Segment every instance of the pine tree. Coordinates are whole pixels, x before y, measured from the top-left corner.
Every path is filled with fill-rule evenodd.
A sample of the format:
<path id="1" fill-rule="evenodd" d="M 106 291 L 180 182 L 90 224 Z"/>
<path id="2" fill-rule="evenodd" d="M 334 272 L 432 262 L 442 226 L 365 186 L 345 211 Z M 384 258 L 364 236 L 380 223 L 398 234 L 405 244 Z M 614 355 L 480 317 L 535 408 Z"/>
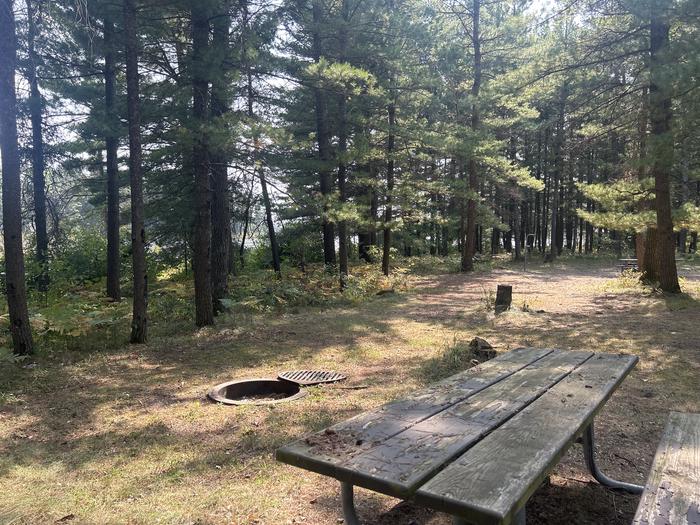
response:
<path id="1" fill-rule="evenodd" d="M 145 343 L 147 339 L 147 309 L 148 277 L 145 254 L 146 244 L 146 235 L 144 223 L 142 160 L 141 127 L 139 91 L 140 92 L 138 64 L 139 42 L 137 31 L 137 21 L 136 0 L 124 0 L 124 25 L 126 57 L 127 108 L 129 131 L 129 163 L 131 198 L 131 237 L 133 280 L 133 304 L 130 342 L 135 343 Z"/>
<path id="2" fill-rule="evenodd" d="M 191 11 L 192 54 L 191 77 L 193 100 L 192 112 L 193 134 L 192 164 L 194 173 L 195 193 L 195 214 L 193 271 L 194 269 L 196 325 L 199 327 L 214 324 L 211 275 L 211 188 L 209 174 L 209 155 L 208 132 L 206 128 L 208 117 L 208 70 L 207 57 L 209 42 L 209 28 L 210 10 L 200 2 L 192 2 Z"/>
<path id="3" fill-rule="evenodd" d="M 33 353 L 33 343 L 29 320 L 25 283 L 25 276 L 22 234 L 20 172 L 16 116 L 17 106 L 15 87 L 17 44 L 15 20 L 12 0 L 0 0 L 0 154 L 2 158 L 2 190 L 5 273 L 5 287 L 10 319 L 10 331 L 12 338 L 14 354 L 27 355 Z"/>
<path id="4" fill-rule="evenodd" d="M 107 6 L 105 6 L 106 11 L 103 20 L 104 66 L 103 70 L 105 97 L 105 113 L 107 120 L 105 139 L 107 187 L 107 288 L 106 292 L 109 297 L 117 301 L 121 300 L 120 279 L 120 236 L 119 232 L 120 220 L 120 208 L 118 158 L 118 150 L 119 142 L 118 131 L 119 125 L 116 110 L 116 46 L 114 22 Z"/>
<path id="5" fill-rule="evenodd" d="M 48 237 L 46 219 L 45 170 L 43 128 L 43 102 L 39 87 L 37 74 L 38 62 L 38 56 L 35 43 L 37 36 L 37 19 L 39 15 L 39 3 L 35 4 L 30 0 L 26 0 L 28 29 L 27 34 L 28 63 L 26 69 L 26 74 L 30 90 L 29 107 L 32 132 L 32 180 L 34 207 L 34 218 L 36 241 L 36 259 L 41 269 L 37 284 L 40 291 L 46 291 L 48 286 Z"/>

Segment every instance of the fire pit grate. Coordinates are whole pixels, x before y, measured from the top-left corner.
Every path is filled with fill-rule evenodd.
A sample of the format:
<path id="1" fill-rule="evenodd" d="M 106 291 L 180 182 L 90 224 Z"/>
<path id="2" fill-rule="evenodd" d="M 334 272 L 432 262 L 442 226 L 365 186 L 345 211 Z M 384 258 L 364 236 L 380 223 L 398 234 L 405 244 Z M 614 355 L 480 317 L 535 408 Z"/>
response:
<path id="1" fill-rule="evenodd" d="M 310 370 L 298 370 L 294 371 L 284 371 L 277 376 L 281 379 L 302 385 L 307 386 L 323 383 L 337 382 L 346 379 L 346 376 L 334 371 Z"/>

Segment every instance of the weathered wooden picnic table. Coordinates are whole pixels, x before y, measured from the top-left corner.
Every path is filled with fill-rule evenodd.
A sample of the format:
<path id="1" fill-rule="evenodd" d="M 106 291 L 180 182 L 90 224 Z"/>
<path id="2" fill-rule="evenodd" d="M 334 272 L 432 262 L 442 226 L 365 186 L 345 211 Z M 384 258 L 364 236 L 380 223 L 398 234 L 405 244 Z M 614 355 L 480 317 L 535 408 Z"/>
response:
<path id="1" fill-rule="evenodd" d="M 494 524 L 525 523 L 525 503 L 571 445 L 581 437 L 587 466 L 596 480 L 607 486 L 641 494 L 643 487 L 610 479 L 599 470 L 594 459 L 593 419 L 637 362 L 634 356 L 548 349 L 522 348 L 499 355 L 495 358 L 379 408 L 305 437 L 278 450 L 276 459 L 341 481 L 341 499 L 346 525 L 360 524 L 354 507 L 353 486 L 359 486 L 451 514 L 456 523 Z"/>
<path id="2" fill-rule="evenodd" d="M 630 269 L 634 270 L 638 270 L 638 258 L 619 258 L 618 261 L 617 267 L 623 272 Z M 684 259 L 675 258 L 676 264 L 685 262 Z"/>

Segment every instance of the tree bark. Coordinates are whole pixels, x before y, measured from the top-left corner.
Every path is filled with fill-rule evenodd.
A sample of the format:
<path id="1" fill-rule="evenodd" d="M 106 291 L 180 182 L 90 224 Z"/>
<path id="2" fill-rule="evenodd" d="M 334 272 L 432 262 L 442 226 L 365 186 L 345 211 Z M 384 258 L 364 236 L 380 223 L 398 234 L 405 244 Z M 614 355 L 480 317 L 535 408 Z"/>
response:
<path id="1" fill-rule="evenodd" d="M 652 2 L 652 10 L 650 24 L 650 115 L 651 133 L 650 137 L 651 173 L 655 181 L 655 206 L 657 222 L 657 242 L 656 255 L 659 285 L 663 291 L 679 294 L 680 290 L 675 259 L 675 247 L 671 209 L 670 180 L 670 171 L 673 165 L 672 102 L 672 89 L 666 68 L 669 61 L 669 24 L 661 10 L 660 2 Z"/>
<path id="2" fill-rule="evenodd" d="M 195 213 L 193 263 L 195 295 L 195 320 L 198 327 L 210 325 L 214 323 L 211 275 L 211 213 L 212 191 L 209 173 L 209 146 L 206 128 L 208 99 L 208 69 L 207 58 L 209 30 L 209 11 L 201 4 L 193 1 L 191 11 L 192 57 L 191 68 L 191 79 L 193 96 L 192 117 L 192 129 L 193 137 L 192 159 L 195 187 Z"/>
<path id="3" fill-rule="evenodd" d="M 687 167 L 684 167 L 683 170 L 681 184 L 681 203 L 685 203 L 689 201 L 689 179 Z M 680 253 L 684 254 L 687 253 L 687 244 L 688 236 L 689 232 L 687 228 L 682 228 L 678 234 L 678 241 Z"/>
<path id="4" fill-rule="evenodd" d="M 563 241 L 563 233 L 560 227 L 562 221 L 560 215 L 560 187 L 564 164 L 563 154 L 565 135 L 565 115 L 566 101 L 568 94 L 567 86 L 562 86 L 560 90 L 559 112 L 558 116 L 556 141 L 554 145 L 555 163 L 551 185 L 552 189 L 551 220 L 551 242 L 549 259 L 554 260 L 561 252 L 561 248 Z"/>
<path id="5" fill-rule="evenodd" d="M 514 260 L 519 261 L 521 258 L 521 217 L 520 206 L 519 202 L 513 198 L 511 206 L 513 221 L 513 234 L 515 238 L 514 249 Z"/>
<path id="6" fill-rule="evenodd" d="M 385 211 L 383 237 L 382 271 L 385 276 L 388 276 L 390 272 L 390 262 L 392 235 L 391 223 L 393 219 L 393 205 L 394 175 L 395 163 L 394 159 L 395 141 L 395 102 L 392 100 L 388 107 L 388 130 L 386 150 L 387 154 L 387 191 L 385 199 Z"/>
<path id="7" fill-rule="evenodd" d="M 213 307 L 217 313 L 223 309 L 220 300 L 228 296 L 228 283 L 231 231 L 230 195 L 228 176 L 229 157 L 223 146 L 218 146 L 211 154 L 212 199 L 211 204 L 211 283 Z M 219 12 L 213 19 L 213 37 L 212 44 L 217 60 L 217 69 L 212 81 L 211 98 L 211 118 L 219 120 L 218 125 L 223 126 L 223 117 L 229 110 L 230 103 L 227 90 L 225 71 L 229 47 L 230 9 L 229 0 L 218 1 Z"/>
<path id="8" fill-rule="evenodd" d="M 25 276 L 22 234 L 20 171 L 16 117 L 17 105 L 15 86 L 15 78 L 17 47 L 16 31 L 12 0 L 0 0 L 0 153 L 2 160 L 2 188 L 3 222 L 6 293 L 10 322 L 10 329 L 13 345 L 13 352 L 17 355 L 28 355 L 33 353 L 33 343 L 29 319 L 25 283 Z"/>
<path id="9" fill-rule="evenodd" d="M 468 163 L 468 185 L 470 193 L 467 200 L 465 233 L 465 240 L 462 248 L 461 271 L 474 271 L 473 259 L 475 252 L 476 239 L 475 235 L 476 227 L 476 195 L 478 191 L 478 180 L 476 158 L 472 154 Z M 473 20 L 472 37 L 474 76 L 471 92 L 473 102 L 472 106 L 471 127 L 473 131 L 478 131 L 480 124 L 480 118 L 477 100 L 480 92 L 482 73 L 482 59 L 480 35 L 480 0 L 472 0 L 472 14 Z"/>
<path id="10" fill-rule="evenodd" d="M 344 206 L 347 200 L 346 182 L 347 168 L 345 157 L 347 153 L 347 129 L 346 96 L 342 88 L 338 98 L 338 160 L 337 177 L 340 205 Z M 338 224 L 339 248 L 338 252 L 339 264 L 339 284 L 341 291 L 347 287 L 348 266 L 348 243 L 347 220 L 341 219 Z M 349 9 L 348 0 L 342 0 L 341 17 L 339 32 L 339 58 L 341 63 L 345 63 L 348 37 Z"/>
<path id="11" fill-rule="evenodd" d="M 124 28 L 126 52 L 127 112 L 128 116 L 130 186 L 131 194 L 131 233 L 133 280 L 133 304 L 130 343 L 145 343 L 147 339 L 147 283 L 148 279 L 145 255 L 146 239 L 144 223 L 142 157 L 140 120 L 139 83 L 138 60 L 139 44 L 136 25 L 136 0 L 124 0 Z"/>
<path id="12" fill-rule="evenodd" d="M 244 215 L 244 225 L 239 248 L 239 261 L 242 269 L 244 267 L 244 263 L 245 245 L 250 222 L 250 211 L 253 204 L 254 198 L 253 194 L 254 184 L 254 176 L 249 189 Z"/>
<path id="13" fill-rule="evenodd" d="M 376 165 L 374 161 L 370 160 L 366 167 L 369 177 L 370 182 L 362 187 L 363 191 L 363 201 L 367 208 L 366 224 L 361 223 L 358 235 L 358 253 L 360 258 L 369 263 L 374 262 L 373 258 L 370 252 L 370 247 L 377 245 L 377 231 L 378 195 L 376 182 L 377 174 Z M 371 131 L 367 130 L 368 136 Z"/>
<path id="14" fill-rule="evenodd" d="M 551 128 L 549 126 L 545 129 L 544 148 L 543 177 L 544 185 L 542 211 L 542 214 L 540 245 L 541 252 L 546 253 L 548 233 L 548 220 L 551 203 L 550 197 L 551 193 L 552 178 L 549 172 L 550 162 L 550 149 L 549 144 L 551 132 Z"/>
<path id="15" fill-rule="evenodd" d="M 37 34 L 36 18 L 38 6 L 33 4 L 31 0 L 26 0 L 28 29 L 27 33 L 28 61 L 26 72 L 30 90 L 29 106 L 32 135 L 32 176 L 36 246 L 36 259 L 40 267 L 40 272 L 37 282 L 37 286 L 40 291 L 46 291 L 48 284 L 48 240 L 46 214 L 45 176 L 43 129 L 43 102 L 39 88 L 37 74 L 37 68 L 38 58 L 35 47 L 35 41 Z"/>
<path id="16" fill-rule="evenodd" d="M 106 125 L 105 141 L 106 151 L 107 199 L 107 277 L 106 290 L 107 296 L 116 301 L 121 300 L 120 279 L 120 239 L 119 228 L 120 224 L 119 209 L 118 150 L 118 132 L 119 122 L 115 106 L 116 65 L 115 55 L 114 24 L 110 15 L 106 14 L 103 21 L 104 27 L 104 51 L 105 63 L 104 68 Z"/>
<path id="17" fill-rule="evenodd" d="M 657 279 L 656 262 L 654 257 L 649 252 L 653 246 L 648 245 L 650 236 L 649 229 L 645 227 L 645 231 L 637 232 L 635 236 L 635 250 L 638 268 L 641 273 L 644 280 L 652 281 Z M 639 163 L 638 174 L 639 181 L 645 180 L 647 174 L 645 167 L 647 160 L 647 136 L 649 120 L 648 107 L 648 90 L 645 88 L 642 93 L 641 100 L 641 111 L 639 116 L 638 129 L 638 159 Z M 646 210 L 651 207 L 651 203 L 647 201 L 642 201 L 640 205 L 640 210 Z M 655 240 L 655 231 L 651 234 Z"/>
<path id="18" fill-rule="evenodd" d="M 281 274 L 281 266 L 280 251 L 276 235 L 275 227 L 272 212 L 271 200 L 269 195 L 268 186 L 263 165 L 258 163 L 258 159 L 260 146 L 260 141 L 257 132 L 253 139 L 253 152 L 252 156 L 254 173 L 257 173 L 260 184 L 270 245 L 272 264 L 275 272 L 279 277 Z M 243 15 L 243 23 L 242 44 L 244 60 L 244 66 L 246 77 L 247 105 L 247 113 L 252 122 L 255 119 L 253 78 L 251 65 L 248 60 L 248 34 L 250 30 L 249 22 L 248 0 L 241 0 L 241 8 Z"/>
<path id="19" fill-rule="evenodd" d="M 327 165 L 331 158 L 330 141 L 328 126 L 328 118 L 325 94 L 320 86 L 314 86 L 316 126 L 317 130 L 318 156 L 321 165 L 319 173 L 321 194 L 323 199 L 322 226 L 324 257 L 324 261 L 327 266 L 334 266 L 336 262 L 334 226 L 329 217 L 330 207 L 329 199 L 331 192 L 331 177 Z M 313 0 L 312 10 L 313 24 L 312 44 L 314 61 L 318 63 L 322 57 L 321 28 L 323 21 L 323 8 L 321 0 Z"/>

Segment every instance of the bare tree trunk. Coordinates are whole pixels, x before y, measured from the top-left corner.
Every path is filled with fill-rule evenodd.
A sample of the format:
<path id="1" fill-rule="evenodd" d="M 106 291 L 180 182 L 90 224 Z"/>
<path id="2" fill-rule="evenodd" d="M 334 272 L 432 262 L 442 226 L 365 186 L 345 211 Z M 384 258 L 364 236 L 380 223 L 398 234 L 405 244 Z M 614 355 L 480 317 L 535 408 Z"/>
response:
<path id="1" fill-rule="evenodd" d="M 675 259 L 675 247 L 671 209 L 670 180 L 670 171 L 673 165 L 672 102 L 671 86 L 665 67 L 669 60 L 669 24 L 665 19 L 660 7 L 653 3 L 650 25 L 650 120 L 651 126 L 650 147 L 652 158 L 651 173 L 655 181 L 655 206 L 657 221 L 657 246 L 656 253 L 659 283 L 662 290 L 672 293 L 680 292 Z"/>
<path id="2" fill-rule="evenodd" d="M 382 271 L 384 275 L 388 276 L 390 272 L 390 253 L 392 237 L 392 232 L 391 223 L 393 219 L 393 204 L 394 176 L 395 163 L 394 159 L 395 139 L 395 103 L 393 99 L 388 108 L 388 131 L 386 151 L 387 151 L 387 191 L 385 199 L 385 210 L 383 238 Z"/>
<path id="3" fill-rule="evenodd" d="M 147 269 L 145 256 L 146 240 L 144 221 L 141 134 L 140 127 L 139 77 L 138 66 L 138 55 L 139 43 L 136 28 L 136 0 L 124 0 L 124 27 L 126 51 L 127 108 L 129 135 L 129 160 L 131 195 L 131 234 L 133 277 L 133 305 L 130 343 L 145 343 L 147 339 Z"/>
<path id="4" fill-rule="evenodd" d="M 276 274 L 279 276 L 281 275 L 281 268 L 280 251 L 276 235 L 272 213 L 271 200 L 269 195 L 267 183 L 264 172 L 264 168 L 262 166 L 258 169 L 259 181 L 260 179 L 262 197 L 265 210 L 266 222 L 270 244 L 273 268 Z"/>
<path id="5" fill-rule="evenodd" d="M 378 246 L 378 234 L 377 236 L 379 217 L 379 193 L 377 189 L 377 184 L 371 187 L 370 202 L 370 218 L 372 222 L 370 232 L 370 246 Z M 370 164 L 370 172 L 373 180 L 377 180 L 379 176 L 377 168 L 373 161 Z"/>
<path id="6" fill-rule="evenodd" d="M 213 306 L 216 312 L 223 310 L 221 301 L 228 293 L 228 282 L 231 230 L 230 197 L 228 175 L 228 156 L 225 150 L 220 146 L 212 151 L 211 160 L 212 195 L 211 206 L 211 280 Z M 229 48 L 230 9 L 229 0 L 219 1 L 219 12 L 213 18 L 213 38 L 212 43 L 218 62 L 218 67 L 212 82 L 211 97 L 211 118 L 220 120 L 229 110 L 229 100 L 227 89 L 225 72 L 226 68 L 225 64 Z"/>
<path id="7" fill-rule="evenodd" d="M 327 165 L 330 160 L 331 156 L 328 126 L 328 118 L 325 95 L 321 87 L 317 86 L 314 89 L 318 150 L 319 159 L 322 164 L 319 174 L 320 180 L 320 188 L 323 200 L 322 225 L 324 256 L 324 261 L 327 266 L 334 266 L 336 263 L 334 226 L 329 217 L 330 205 L 328 201 L 331 193 L 331 179 Z M 312 43 L 314 60 L 318 62 L 322 57 L 320 28 L 323 22 L 323 8 L 321 0 L 313 0 L 312 13 L 314 26 Z"/>
<path id="8" fill-rule="evenodd" d="M 476 239 L 476 195 L 478 191 L 478 179 L 476 158 L 472 154 L 468 163 L 468 186 L 470 194 L 467 201 L 466 214 L 466 221 L 464 235 L 464 243 L 462 248 L 461 271 L 473 271 L 473 258 L 475 253 Z M 472 106 L 471 127 L 473 131 L 479 130 L 480 122 L 479 110 L 477 101 L 480 92 L 482 73 L 482 62 L 480 26 L 480 0 L 472 0 L 472 16 L 473 20 L 472 37 L 474 76 L 471 92 L 473 102 Z"/>
<path id="9" fill-rule="evenodd" d="M 110 15 L 106 14 L 104 18 L 104 44 L 105 64 L 104 68 L 105 94 L 105 108 L 107 120 L 107 127 L 105 136 L 106 154 L 107 194 L 107 275 L 106 292 L 109 297 L 116 301 L 121 300 L 120 279 L 119 191 L 118 168 L 118 142 L 117 131 L 119 123 L 115 107 L 115 91 L 116 77 L 114 25 Z"/>
<path id="10" fill-rule="evenodd" d="M 372 202 L 375 190 L 373 185 L 367 184 L 361 186 L 361 198 L 363 203 L 366 207 L 367 215 L 365 219 L 366 224 L 360 222 L 360 227 L 358 233 L 358 257 L 366 262 L 373 262 L 370 253 L 370 248 L 373 244 L 373 237 L 372 233 L 375 228 L 376 218 L 372 211 Z M 371 162 L 365 167 L 371 179 L 373 179 L 374 171 Z"/>
<path id="11" fill-rule="evenodd" d="M 253 197 L 254 179 L 252 180 L 249 191 L 245 209 L 244 218 L 244 225 L 242 234 L 241 241 L 239 248 L 239 260 L 242 269 L 244 266 L 244 262 L 245 244 L 249 227 L 250 221 L 250 210 L 253 204 Z"/>
<path id="12" fill-rule="evenodd" d="M 520 206 L 519 202 L 514 198 L 511 205 L 512 214 L 513 218 L 513 233 L 515 238 L 514 249 L 514 260 L 519 261 L 521 258 L 521 219 Z"/>
<path id="13" fill-rule="evenodd" d="M 683 170 L 681 184 L 681 203 L 686 203 L 689 199 L 689 179 L 687 166 L 683 166 Z M 687 228 L 682 228 L 678 234 L 678 239 L 679 249 L 682 254 L 687 253 L 687 246 L 688 234 L 689 232 Z"/>
<path id="14" fill-rule="evenodd" d="M 195 216 L 193 262 L 195 294 L 195 320 L 198 327 L 210 325 L 214 323 L 211 276 L 211 208 L 212 194 L 209 173 L 209 147 L 206 129 L 208 98 L 208 81 L 207 76 L 208 66 L 206 62 L 209 32 L 209 12 L 204 6 L 193 1 L 191 10 L 192 58 L 192 78 L 193 104 L 192 108 L 193 136 L 192 160 L 195 186 Z"/>
<path id="15" fill-rule="evenodd" d="M 10 328 L 14 353 L 18 355 L 28 355 L 33 353 L 33 343 L 29 319 L 25 283 L 25 276 L 22 237 L 20 167 L 16 119 L 17 109 L 15 86 L 15 78 L 17 43 L 12 0 L 0 0 L 0 155 L 2 159 L 2 188 L 4 251 L 6 279 L 5 285 L 10 321 Z"/>
<path id="16" fill-rule="evenodd" d="M 636 233 L 635 238 L 635 251 L 637 259 L 637 264 L 644 280 L 652 281 L 657 279 L 656 262 L 655 257 L 650 252 L 654 245 L 655 239 L 650 245 L 651 236 L 656 239 L 655 230 L 650 234 L 648 227 L 645 231 Z M 638 131 L 639 168 L 638 175 L 639 180 L 645 179 L 647 174 L 645 168 L 647 153 L 647 135 L 649 119 L 648 108 L 648 92 L 646 88 L 642 92 L 641 101 L 641 111 L 639 116 Z M 650 209 L 651 203 L 647 201 L 643 201 L 640 205 L 641 210 Z"/>
<path id="17" fill-rule="evenodd" d="M 560 214 L 560 185 L 564 167 L 563 154 L 565 135 L 565 110 L 568 91 L 566 86 L 562 86 L 560 92 L 559 111 L 557 127 L 557 133 L 555 145 L 555 163 L 551 186 L 552 187 L 551 222 L 551 242 L 549 258 L 553 261 L 560 253 L 560 247 L 559 238 L 564 239 L 560 230 L 561 219 Z"/>
<path id="18" fill-rule="evenodd" d="M 41 291 L 46 291 L 48 284 L 48 242 L 46 212 L 45 177 L 43 129 L 43 103 L 38 84 L 37 71 L 37 65 L 38 59 L 35 47 L 35 40 L 37 32 L 36 20 L 38 5 L 33 5 L 31 0 L 26 0 L 28 29 L 27 33 L 28 61 L 26 73 L 30 89 L 29 106 L 32 135 L 32 177 L 34 208 L 34 218 L 36 241 L 36 259 L 41 268 L 36 287 Z"/>
<path id="19" fill-rule="evenodd" d="M 347 131 L 346 94 L 342 91 L 338 97 L 338 112 L 339 118 L 338 127 L 338 153 L 339 157 L 337 174 L 339 196 L 341 207 L 347 202 L 346 182 L 347 168 L 345 157 L 347 150 Z M 348 243 L 347 220 L 340 220 L 338 226 L 339 249 L 338 251 L 340 276 L 339 281 L 340 290 L 344 290 L 347 286 L 348 266 Z M 348 0 L 343 0 L 341 11 L 342 20 L 339 31 L 339 43 L 340 63 L 345 62 L 346 56 L 349 9 Z"/>
<path id="20" fill-rule="evenodd" d="M 548 233 L 548 222 L 549 212 L 551 205 L 550 195 L 551 195 L 552 178 L 549 172 L 550 163 L 549 159 L 550 153 L 549 143 L 551 132 L 550 126 L 545 129 L 544 148 L 543 177 L 544 185 L 542 211 L 541 233 L 540 244 L 540 250 L 542 253 L 546 253 Z"/>
<path id="21" fill-rule="evenodd" d="M 253 171 L 257 173 L 260 184 L 270 245 L 273 268 L 277 275 L 281 276 L 281 267 L 280 252 L 276 234 L 272 212 L 272 209 L 264 167 L 257 162 L 260 146 L 260 141 L 256 133 L 253 146 L 254 149 L 252 158 L 253 162 Z M 243 24 L 242 43 L 244 59 L 246 79 L 247 99 L 247 114 L 252 121 L 255 117 L 253 79 L 251 66 L 248 60 L 248 43 L 249 21 L 248 0 L 241 0 L 241 8 L 243 15 Z"/>

